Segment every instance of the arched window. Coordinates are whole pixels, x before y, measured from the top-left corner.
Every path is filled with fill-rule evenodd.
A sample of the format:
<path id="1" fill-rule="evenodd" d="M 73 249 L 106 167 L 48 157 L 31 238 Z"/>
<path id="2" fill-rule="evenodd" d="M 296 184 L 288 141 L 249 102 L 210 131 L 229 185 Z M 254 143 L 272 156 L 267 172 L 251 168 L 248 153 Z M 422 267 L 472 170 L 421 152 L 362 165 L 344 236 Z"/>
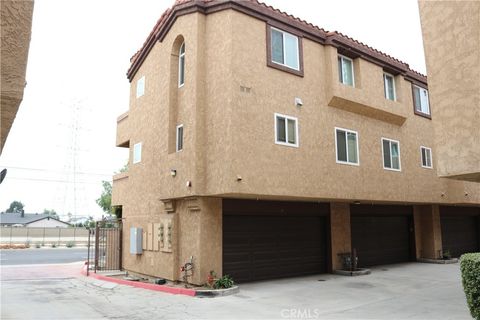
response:
<path id="1" fill-rule="evenodd" d="M 180 47 L 179 54 L 179 71 L 178 82 L 178 86 L 181 87 L 184 85 L 185 81 L 185 44 L 184 41 Z"/>

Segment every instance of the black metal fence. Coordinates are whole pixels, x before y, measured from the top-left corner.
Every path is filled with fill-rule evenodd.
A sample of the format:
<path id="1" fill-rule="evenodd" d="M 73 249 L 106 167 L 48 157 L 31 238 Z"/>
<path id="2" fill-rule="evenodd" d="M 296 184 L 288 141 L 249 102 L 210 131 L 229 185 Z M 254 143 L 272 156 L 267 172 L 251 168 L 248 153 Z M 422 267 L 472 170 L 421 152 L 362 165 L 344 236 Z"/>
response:
<path id="1" fill-rule="evenodd" d="M 94 255 L 94 272 L 100 271 L 117 270 L 122 270 L 122 224 L 120 219 L 116 221 L 97 221 L 95 229 L 91 230 L 90 238 L 91 237 L 95 239 L 95 243 L 93 255 Z"/>

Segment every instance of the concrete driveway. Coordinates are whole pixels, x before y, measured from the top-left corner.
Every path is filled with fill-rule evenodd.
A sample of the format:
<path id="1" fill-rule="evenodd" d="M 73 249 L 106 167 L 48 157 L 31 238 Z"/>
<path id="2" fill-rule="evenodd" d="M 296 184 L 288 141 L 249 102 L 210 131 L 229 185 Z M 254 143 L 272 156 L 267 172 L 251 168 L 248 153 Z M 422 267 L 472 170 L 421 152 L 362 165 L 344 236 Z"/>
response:
<path id="1" fill-rule="evenodd" d="M 261 282 L 242 285 L 240 294 L 218 298 L 195 298 L 156 292 L 108 283 L 89 278 L 73 276 L 73 272 L 80 264 L 50 266 L 44 273 L 20 266 L 2 266 L 1 301 L 1 319 L 211 319 L 472 319 L 469 314 L 462 289 L 458 264 L 444 265 L 409 263 L 374 268 L 371 275 L 356 277 L 325 275 Z"/>

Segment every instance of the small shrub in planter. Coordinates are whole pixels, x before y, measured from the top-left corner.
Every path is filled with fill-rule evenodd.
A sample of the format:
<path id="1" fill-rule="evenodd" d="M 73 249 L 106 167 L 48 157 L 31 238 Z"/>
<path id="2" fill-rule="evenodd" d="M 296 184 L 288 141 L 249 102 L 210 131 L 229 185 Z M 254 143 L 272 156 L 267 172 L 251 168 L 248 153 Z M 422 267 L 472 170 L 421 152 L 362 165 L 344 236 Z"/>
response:
<path id="1" fill-rule="evenodd" d="M 224 289 L 231 288 L 234 284 L 234 282 L 232 278 L 228 275 L 225 275 L 220 278 L 216 280 L 215 281 L 213 285 L 214 289 Z"/>
<path id="2" fill-rule="evenodd" d="M 41 244 L 40 243 L 36 243 L 35 246 L 35 248 L 41 248 Z"/>
<path id="3" fill-rule="evenodd" d="M 26 248 L 30 248 L 30 241 L 27 240 L 25 243 L 24 247 Z"/>
<path id="4" fill-rule="evenodd" d="M 51 247 L 53 248 L 56 248 L 57 246 L 57 244 L 55 243 L 51 243 Z"/>
<path id="5" fill-rule="evenodd" d="M 443 258 L 444 260 L 448 260 L 452 258 L 452 256 L 449 250 L 445 250 L 443 253 Z"/>
<path id="6" fill-rule="evenodd" d="M 461 256 L 460 261 L 460 265 L 462 276 L 462 282 L 467 301 L 471 314 L 474 319 L 480 320 L 480 253 L 468 253 Z"/>
<path id="7" fill-rule="evenodd" d="M 69 248 L 71 248 L 75 246 L 75 243 L 72 241 L 70 241 L 66 243 L 66 247 Z"/>

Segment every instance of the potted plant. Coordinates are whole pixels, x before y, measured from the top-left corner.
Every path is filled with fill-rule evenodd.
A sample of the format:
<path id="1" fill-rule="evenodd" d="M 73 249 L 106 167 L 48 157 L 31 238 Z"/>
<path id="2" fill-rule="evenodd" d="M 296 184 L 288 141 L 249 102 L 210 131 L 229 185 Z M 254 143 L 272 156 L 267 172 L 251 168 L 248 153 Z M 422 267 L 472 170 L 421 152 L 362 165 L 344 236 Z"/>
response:
<path id="1" fill-rule="evenodd" d="M 452 257 L 450 250 L 445 250 L 444 252 L 443 250 L 442 259 L 445 260 L 450 260 Z"/>

